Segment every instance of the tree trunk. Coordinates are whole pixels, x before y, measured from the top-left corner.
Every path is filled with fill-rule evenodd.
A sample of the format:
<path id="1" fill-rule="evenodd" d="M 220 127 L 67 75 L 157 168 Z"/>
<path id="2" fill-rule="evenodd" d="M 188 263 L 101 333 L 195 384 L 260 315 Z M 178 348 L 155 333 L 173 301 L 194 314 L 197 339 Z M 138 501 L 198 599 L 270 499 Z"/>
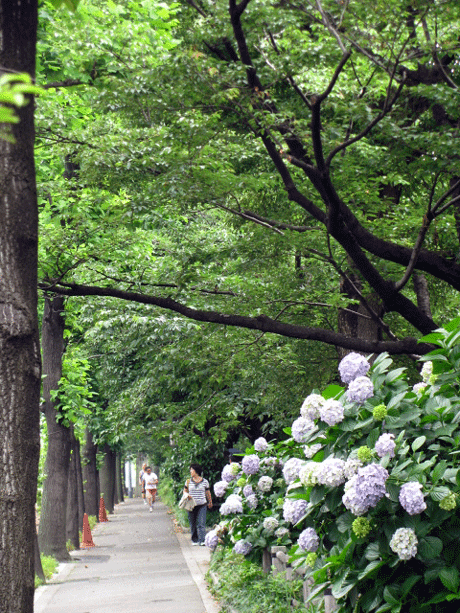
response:
<path id="1" fill-rule="evenodd" d="M 85 512 L 84 503 L 83 480 L 82 472 L 81 453 L 81 447 L 79 439 L 75 439 L 76 468 L 77 490 L 77 498 L 78 518 L 78 522 L 79 530 L 81 530 L 83 525 L 83 516 Z"/>
<path id="2" fill-rule="evenodd" d="M 85 434 L 85 443 L 83 451 L 83 460 L 82 464 L 84 496 L 84 506 L 85 512 L 89 515 L 96 516 L 98 519 L 100 494 L 99 483 L 99 472 L 97 466 L 97 447 L 94 443 L 90 431 L 86 427 Z"/>
<path id="3" fill-rule="evenodd" d="M 106 511 L 111 514 L 114 512 L 114 501 L 115 479 L 115 454 L 107 444 L 105 444 L 104 449 L 105 456 L 103 464 L 100 470 L 100 479 L 101 497 L 103 495 Z"/>
<path id="4" fill-rule="evenodd" d="M 35 508 L 39 450 L 40 356 L 37 311 L 37 270 L 38 218 L 33 147 L 34 139 L 33 102 L 18 112 L 20 122 L 12 128 L 15 144 L 0 139 L 0 330 L 0 439 L 3 452 L 0 457 L 0 608 L 9 613 L 33 612 Z M 0 73 L 26 72 L 34 76 L 37 17 L 37 0 L 25 0 L 19 3 L 8 0 L 0 0 Z"/>
<path id="5" fill-rule="evenodd" d="M 71 440 L 71 450 L 69 470 L 67 494 L 66 515 L 66 541 L 70 541 L 75 549 L 79 549 L 80 544 L 79 531 L 80 527 L 78 505 L 78 479 L 77 474 L 79 457 L 77 457 L 77 441 L 72 427 L 70 428 Z"/>
<path id="6" fill-rule="evenodd" d="M 63 333 L 64 329 L 64 298 L 59 296 L 52 298 L 46 297 L 43 319 L 42 334 L 43 369 L 45 376 L 43 383 L 44 409 L 47 424 L 48 436 L 48 447 L 45 468 L 46 478 L 43 485 L 42 507 L 39 528 L 39 543 L 41 552 L 53 556 L 62 561 L 70 559 L 66 546 L 66 512 L 71 440 L 70 428 L 57 420 L 57 412 L 54 403 L 51 398 L 50 391 L 58 389 L 58 384 L 62 374 L 62 358 L 64 347 Z"/>
<path id="7" fill-rule="evenodd" d="M 413 279 L 414 289 L 416 293 L 418 306 L 427 316 L 432 317 L 431 313 L 430 298 L 429 290 L 427 281 L 424 275 L 413 274 Z"/>
<path id="8" fill-rule="evenodd" d="M 124 500 L 123 480 L 122 455 L 120 452 L 117 452 L 116 457 L 116 497 L 118 502 L 123 502 Z"/>

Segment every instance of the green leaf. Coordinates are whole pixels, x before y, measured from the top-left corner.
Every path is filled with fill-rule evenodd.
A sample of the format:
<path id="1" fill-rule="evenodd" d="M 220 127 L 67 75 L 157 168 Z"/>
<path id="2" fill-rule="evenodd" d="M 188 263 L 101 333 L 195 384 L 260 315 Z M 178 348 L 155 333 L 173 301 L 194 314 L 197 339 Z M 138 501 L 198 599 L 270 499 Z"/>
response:
<path id="1" fill-rule="evenodd" d="M 423 446 L 426 441 L 427 440 L 425 436 L 420 436 L 414 440 L 411 446 L 411 447 L 414 452 L 416 451 Z"/>
<path id="2" fill-rule="evenodd" d="M 417 554 L 421 558 L 426 561 L 431 561 L 435 558 L 439 556 L 442 550 L 443 546 L 442 542 L 438 537 L 428 536 L 423 538 L 419 541 Z"/>
<path id="3" fill-rule="evenodd" d="M 457 591 L 459 586 L 460 580 L 459 572 L 457 568 L 452 566 L 450 567 L 443 567 L 439 573 L 439 577 L 443 584 L 446 588 L 453 592 Z"/>

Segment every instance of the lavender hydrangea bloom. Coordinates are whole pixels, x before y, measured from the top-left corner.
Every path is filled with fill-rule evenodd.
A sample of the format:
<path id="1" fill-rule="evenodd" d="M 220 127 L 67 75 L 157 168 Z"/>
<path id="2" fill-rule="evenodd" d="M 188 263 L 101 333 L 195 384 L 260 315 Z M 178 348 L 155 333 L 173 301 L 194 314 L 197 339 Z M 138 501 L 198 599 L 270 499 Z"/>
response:
<path id="1" fill-rule="evenodd" d="M 268 447 L 268 443 L 264 437 L 259 437 L 254 443 L 254 447 L 256 451 L 260 451 L 261 452 L 265 451 Z"/>
<path id="2" fill-rule="evenodd" d="M 255 474 L 259 471 L 260 465 L 260 461 L 258 456 L 254 454 L 250 455 L 246 455 L 243 459 L 242 462 L 242 468 L 243 472 L 247 475 L 251 475 Z"/>
<path id="3" fill-rule="evenodd" d="M 301 520 L 305 513 L 308 505 L 308 501 L 301 499 L 285 499 L 283 506 L 283 516 L 286 521 L 291 523 L 295 525 Z"/>
<path id="4" fill-rule="evenodd" d="M 263 527 L 268 533 L 272 534 L 278 526 L 279 524 L 277 518 L 273 517 L 266 517 L 263 522 Z"/>
<path id="5" fill-rule="evenodd" d="M 291 458 L 287 460 L 282 470 L 283 476 L 287 484 L 289 484 L 296 480 L 299 476 L 299 472 L 304 463 L 304 461 L 298 458 Z"/>
<path id="6" fill-rule="evenodd" d="M 231 462 L 230 464 L 225 465 L 222 471 L 221 476 L 222 480 L 229 482 L 230 482 L 236 478 L 240 470 L 240 468 L 239 464 L 235 462 Z"/>
<path id="7" fill-rule="evenodd" d="M 418 541 L 414 530 L 410 528 L 400 528 L 395 531 L 389 543 L 392 551 L 396 553 L 401 560 L 409 560 L 417 554 L 417 547 Z"/>
<path id="8" fill-rule="evenodd" d="M 374 396 L 374 390 L 372 382 L 369 378 L 364 376 L 360 376 L 353 380 L 350 384 L 347 390 L 346 394 L 348 402 L 353 402 L 358 404 L 362 404 L 368 399 Z"/>
<path id="9" fill-rule="evenodd" d="M 314 529 L 312 528 L 307 528 L 301 532 L 299 536 L 298 541 L 299 548 L 305 551 L 310 552 L 314 552 L 318 549 L 319 545 L 319 538 Z"/>
<path id="10" fill-rule="evenodd" d="M 275 532 L 275 536 L 280 539 L 284 537 L 285 535 L 289 534 L 289 529 L 285 527 L 278 527 Z"/>
<path id="11" fill-rule="evenodd" d="M 257 508 L 258 504 L 258 500 L 256 495 L 255 494 L 251 494 L 246 498 L 246 502 L 249 508 L 253 510 Z"/>
<path id="12" fill-rule="evenodd" d="M 216 530 L 212 530 L 206 534 L 205 539 L 205 545 L 210 548 L 213 549 L 217 546 L 218 542 L 218 536 Z"/>
<path id="13" fill-rule="evenodd" d="M 355 352 L 351 352 L 344 357 L 341 361 L 338 368 L 342 381 L 348 384 L 358 377 L 366 375 L 370 367 L 369 363 L 362 355 Z"/>
<path id="14" fill-rule="evenodd" d="M 320 417 L 322 421 L 326 422 L 330 426 L 335 425 L 343 421 L 344 415 L 344 408 L 342 404 L 338 401 L 333 399 L 328 399 L 324 404 L 319 410 Z"/>
<path id="15" fill-rule="evenodd" d="M 404 484 L 401 488 L 399 496 L 399 500 L 403 508 L 411 515 L 422 513 L 427 508 L 422 491 L 421 493 L 422 485 L 418 482 L 410 482 Z"/>
<path id="16" fill-rule="evenodd" d="M 383 433 L 376 442 L 375 446 L 375 450 L 379 457 L 383 457 L 388 454 L 390 458 L 395 456 L 395 449 L 394 434 Z"/>
<path id="17" fill-rule="evenodd" d="M 214 484 L 214 492 L 217 497 L 223 497 L 226 491 L 228 486 L 228 482 L 226 481 L 219 481 Z"/>
<path id="18" fill-rule="evenodd" d="M 322 444 L 318 443 L 308 446 L 309 445 L 304 446 L 303 450 L 306 458 L 310 459 L 311 458 L 322 448 Z"/>
<path id="19" fill-rule="evenodd" d="M 242 513 L 243 511 L 242 500 L 240 496 L 236 494 L 230 494 L 220 508 L 220 514 L 225 515 L 235 513 Z"/>
<path id="20" fill-rule="evenodd" d="M 271 490 L 273 483 L 273 479 L 268 476 L 264 476 L 259 479 L 258 484 L 258 489 L 263 492 L 268 492 Z"/>
<path id="21" fill-rule="evenodd" d="M 425 382 L 421 382 L 417 383 L 413 386 L 412 391 L 417 394 L 421 394 L 423 390 L 427 387 L 427 383 Z"/>
<path id="22" fill-rule="evenodd" d="M 243 539 L 239 539 L 235 544 L 233 548 L 234 553 L 245 555 L 245 556 L 249 554 L 252 549 L 252 544 L 247 541 Z"/>
<path id="23" fill-rule="evenodd" d="M 313 421 L 309 419 L 303 417 L 299 417 L 293 422 L 292 427 L 292 435 L 295 441 L 301 443 L 305 442 L 308 436 L 311 432 L 315 425 Z"/>
<path id="24" fill-rule="evenodd" d="M 278 462 L 278 460 L 276 457 L 272 456 L 268 457 L 262 458 L 260 463 L 261 465 L 274 467 Z"/>
<path id="25" fill-rule="evenodd" d="M 345 466 L 345 461 L 334 457 L 329 457 L 320 464 L 317 474 L 318 483 L 330 487 L 337 487 L 346 481 L 344 472 Z"/>
<path id="26" fill-rule="evenodd" d="M 388 471 L 383 466 L 376 464 L 371 464 L 358 469 L 357 473 L 345 486 L 345 492 L 342 498 L 343 503 L 350 511 L 356 515 L 362 515 L 370 509 L 374 507 L 386 493 L 385 485 L 389 475 Z"/>
<path id="27" fill-rule="evenodd" d="M 253 488 L 251 484 L 248 484 L 243 487 L 243 494 L 246 498 L 254 494 Z"/>
<path id="28" fill-rule="evenodd" d="M 300 413 L 303 418 L 311 420 L 317 419 L 319 416 L 319 412 L 325 401 L 323 397 L 318 394 L 311 394 L 306 397 L 300 409 Z"/>

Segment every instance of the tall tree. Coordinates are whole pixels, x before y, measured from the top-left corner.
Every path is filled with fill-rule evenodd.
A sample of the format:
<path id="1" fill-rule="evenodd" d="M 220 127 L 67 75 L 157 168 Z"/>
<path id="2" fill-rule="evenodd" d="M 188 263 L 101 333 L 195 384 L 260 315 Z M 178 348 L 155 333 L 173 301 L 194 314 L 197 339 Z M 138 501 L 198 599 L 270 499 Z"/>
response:
<path id="1" fill-rule="evenodd" d="M 40 358 L 37 311 L 37 258 L 38 218 L 34 161 L 34 107 L 31 103 L 18 111 L 19 122 L 11 130 L 14 141 L 0 140 L 0 416 L 0 438 L 3 451 L 0 460 L 0 600 L 2 609 L 11 613 L 22 613 L 33 610 L 34 578 L 35 505 L 39 447 Z M 37 14 L 37 0 L 25 0 L 19 3 L 0 0 L 0 75 L 22 73 L 35 74 L 35 57 Z"/>

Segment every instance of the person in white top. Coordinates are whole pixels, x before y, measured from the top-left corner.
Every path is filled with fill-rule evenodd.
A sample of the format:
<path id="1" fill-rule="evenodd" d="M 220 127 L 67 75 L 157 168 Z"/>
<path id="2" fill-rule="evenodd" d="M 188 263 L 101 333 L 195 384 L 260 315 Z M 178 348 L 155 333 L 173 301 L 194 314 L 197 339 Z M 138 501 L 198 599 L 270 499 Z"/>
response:
<path id="1" fill-rule="evenodd" d="M 143 477 L 143 481 L 145 485 L 146 495 L 148 503 L 150 508 L 150 512 L 154 511 L 153 510 L 153 505 L 155 501 L 158 481 L 157 475 L 152 471 L 151 467 L 147 466 L 144 473 Z"/>

